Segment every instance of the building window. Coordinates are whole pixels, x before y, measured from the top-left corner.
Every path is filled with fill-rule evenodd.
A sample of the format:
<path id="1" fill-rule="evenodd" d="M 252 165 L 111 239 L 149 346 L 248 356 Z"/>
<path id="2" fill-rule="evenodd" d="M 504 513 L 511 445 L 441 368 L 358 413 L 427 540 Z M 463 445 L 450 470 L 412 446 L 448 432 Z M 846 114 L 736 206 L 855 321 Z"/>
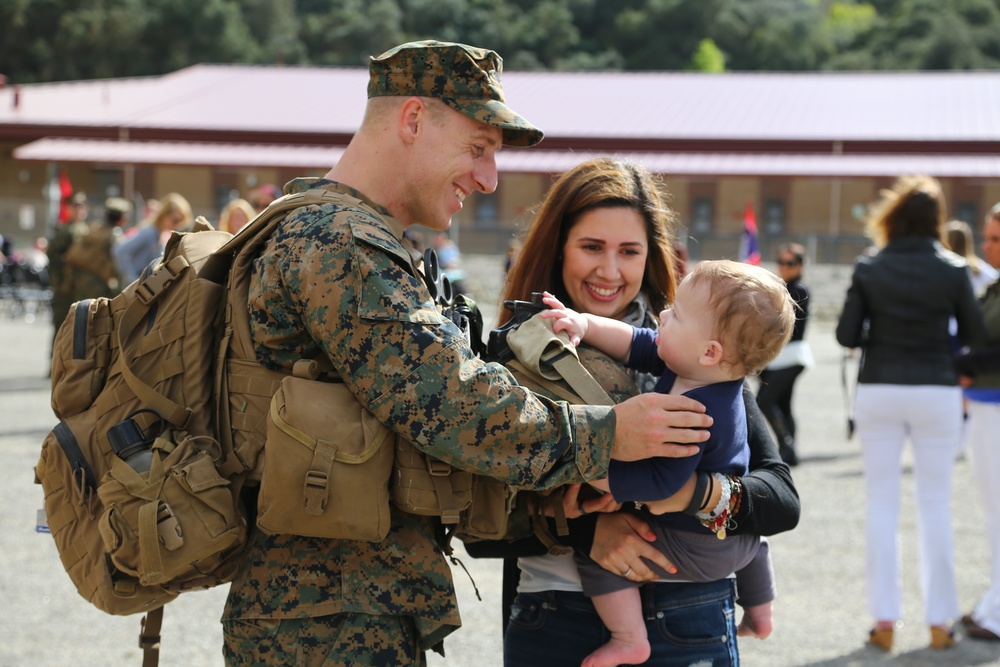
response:
<path id="1" fill-rule="evenodd" d="M 974 229 L 977 227 L 979 221 L 976 203 L 971 201 L 960 201 L 956 204 L 955 211 L 955 215 L 956 219 L 966 222 Z"/>
<path id="2" fill-rule="evenodd" d="M 713 203 L 711 198 L 707 197 L 696 197 L 692 199 L 690 225 L 691 233 L 696 234 L 707 234 L 711 232 L 713 227 Z"/>
<path id="3" fill-rule="evenodd" d="M 475 220 L 478 227 L 492 228 L 496 226 L 499 212 L 498 199 L 495 193 L 491 194 L 478 193 L 475 199 Z"/>
<path id="4" fill-rule="evenodd" d="M 786 223 L 786 208 L 785 201 L 781 199 L 767 199 L 764 204 L 763 219 L 763 228 L 766 233 L 771 234 L 780 234 L 785 231 Z"/>

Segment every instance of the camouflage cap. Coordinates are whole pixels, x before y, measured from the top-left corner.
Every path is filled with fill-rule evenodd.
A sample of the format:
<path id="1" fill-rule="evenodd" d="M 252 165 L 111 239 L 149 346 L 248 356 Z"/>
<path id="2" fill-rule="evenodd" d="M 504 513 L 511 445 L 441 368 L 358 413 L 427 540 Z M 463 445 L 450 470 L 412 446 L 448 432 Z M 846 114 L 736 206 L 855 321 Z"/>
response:
<path id="1" fill-rule="evenodd" d="M 72 195 L 68 199 L 69 203 L 73 205 L 87 205 L 87 194 L 81 191 L 77 191 Z"/>
<path id="2" fill-rule="evenodd" d="M 421 41 L 403 44 L 371 59 L 368 97 L 389 96 L 416 96 L 437 98 L 461 113 L 482 123 L 500 128 L 503 134 L 503 144 L 513 146 L 532 146 L 541 141 L 544 135 L 541 131 L 506 105 L 500 79 L 503 59 L 494 51 L 456 43 L 433 41 Z"/>

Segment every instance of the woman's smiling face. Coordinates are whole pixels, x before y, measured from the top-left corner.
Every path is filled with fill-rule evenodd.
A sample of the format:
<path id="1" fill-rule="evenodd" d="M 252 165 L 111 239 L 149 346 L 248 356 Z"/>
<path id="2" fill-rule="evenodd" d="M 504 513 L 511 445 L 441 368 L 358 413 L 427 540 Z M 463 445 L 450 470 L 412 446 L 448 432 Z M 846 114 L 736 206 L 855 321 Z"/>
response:
<path id="1" fill-rule="evenodd" d="M 637 211 L 629 207 L 617 206 L 596 208 L 583 213 L 569 231 L 563 250 L 562 281 L 573 308 L 581 312 L 619 319 L 623 316 L 641 289 L 648 251 L 648 241 L 645 220 Z"/>

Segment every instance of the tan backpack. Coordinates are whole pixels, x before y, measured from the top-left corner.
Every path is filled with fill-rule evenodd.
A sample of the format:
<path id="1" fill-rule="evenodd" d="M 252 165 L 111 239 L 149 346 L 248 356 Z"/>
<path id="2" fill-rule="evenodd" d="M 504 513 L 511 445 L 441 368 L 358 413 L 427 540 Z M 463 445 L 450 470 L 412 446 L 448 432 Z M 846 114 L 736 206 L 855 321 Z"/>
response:
<path id="1" fill-rule="evenodd" d="M 42 485 L 48 524 L 64 566 L 82 596 L 104 612 L 119 615 L 146 613 L 140 638 L 149 665 L 156 662 L 163 605 L 187 590 L 206 588 L 230 581 L 238 570 L 248 533 L 247 512 L 239 496 L 245 481 L 258 478 L 257 459 L 263 444 L 263 419 L 272 396 L 284 376 L 253 363 L 248 327 L 234 326 L 234 313 L 246 312 L 246 299 L 239 305 L 233 290 L 257 250 L 290 209 L 326 200 L 330 193 L 311 191 L 279 198 L 236 236 L 215 230 L 201 217 L 192 232 L 173 234 L 162 256 L 118 296 L 76 302 L 58 330 L 53 348 L 52 407 L 60 423 L 44 438 L 35 478 Z"/>

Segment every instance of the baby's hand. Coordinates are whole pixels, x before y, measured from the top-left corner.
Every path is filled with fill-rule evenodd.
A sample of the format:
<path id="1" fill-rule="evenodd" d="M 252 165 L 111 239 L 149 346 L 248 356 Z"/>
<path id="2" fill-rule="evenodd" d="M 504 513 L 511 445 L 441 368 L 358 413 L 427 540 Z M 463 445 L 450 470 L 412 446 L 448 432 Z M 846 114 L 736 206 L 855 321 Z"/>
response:
<path id="1" fill-rule="evenodd" d="M 553 332 L 565 331 L 569 337 L 572 344 L 577 347 L 586 335 L 588 327 L 588 321 L 585 316 L 571 309 L 567 308 L 554 296 L 548 292 L 544 292 L 542 301 L 551 308 L 541 312 L 543 318 L 553 319 Z"/>

